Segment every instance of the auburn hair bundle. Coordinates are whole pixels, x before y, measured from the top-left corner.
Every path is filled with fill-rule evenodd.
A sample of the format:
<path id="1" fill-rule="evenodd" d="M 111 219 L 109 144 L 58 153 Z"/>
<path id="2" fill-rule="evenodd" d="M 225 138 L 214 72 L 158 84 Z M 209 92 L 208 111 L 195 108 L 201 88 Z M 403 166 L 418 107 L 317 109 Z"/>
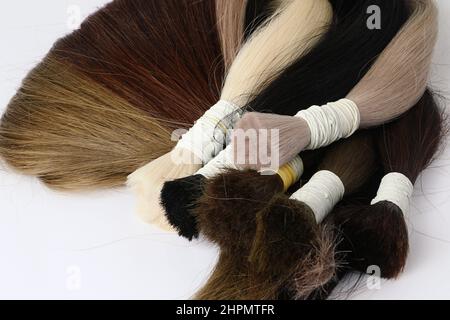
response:
<path id="1" fill-rule="evenodd" d="M 443 114 L 432 91 L 428 89 L 416 105 L 402 117 L 394 122 L 384 126 L 377 133 L 377 149 L 380 155 L 380 163 L 383 179 L 375 175 L 370 183 L 375 186 L 368 189 L 373 192 L 361 192 L 357 199 L 348 199 L 334 210 L 330 214 L 324 222 L 327 227 L 333 229 L 340 239 L 336 250 L 345 254 L 346 267 L 336 274 L 341 279 L 347 270 L 353 269 L 363 273 L 367 272 L 369 266 L 375 265 L 379 267 L 383 278 L 391 279 L 398 277 L 405 267 L 409 250 L 407 219 L 410 210 L 409 201 L 412 194 L 412 188 L 421 172 L 427 168 L 438 151 L 445 130 Z M 327 289 L 326 295 L 330 294 L 331 290 Z M 386 187 L 389 192 L 385 193 Z"/>
<path id="2" fill-rule="evenodd" d="M 87 18 L 78 30 L 56 42 L 43 61 L 30 72 L 9 105 L 0 125 L 0 155 L 11 167 L 23 173 L 37 176 L 50 187 L 65 190 L 80 190 L 120 186 L 126 181 L 126 177 L 140 166 L 170 150 L 175 144 L 172 137 L 172 130 L 192 125 L 218 97 L 224 74 L 223 52 L 232 50 L 228 47 L 221 49 L 218 19 L 228 21 L 235 18 L 249 27 L 234 24 L 226 28 L 227 38 L 233 38 L 233 51 L 243 31 L 251 27 L 262 12 L 251 11 L 248 16 L 242 9 L 244 1 L 172 0 L 115 0 Z"/>

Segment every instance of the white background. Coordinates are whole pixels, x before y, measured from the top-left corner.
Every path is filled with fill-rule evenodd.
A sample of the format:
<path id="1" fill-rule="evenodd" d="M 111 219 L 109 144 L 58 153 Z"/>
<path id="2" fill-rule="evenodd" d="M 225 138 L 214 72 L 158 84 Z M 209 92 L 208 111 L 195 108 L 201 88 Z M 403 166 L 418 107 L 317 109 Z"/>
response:
<path id="1" fill-rule="evenodd" d="M 205 241 L 188 242 L 174 235 L 164 234 L 140 222 L 133 214 L 134 201 L 129 191 L 124 189 L 105 192 L 76 195 L 59 194 L 45 188 L 36 180 L 11 173 L 3 165 L 0 170 L 0 298 L 79 299 L 178 299 L 189 298 L 204 282 L 216 260 L 217 250 Z M 450 148 L 444 146 L 437 160 L 416 185 L 413 209 L 409 218 L 411 250 L 406 272 L 396 281 L 382 282 L 380 290 L 368 290 L 364 284 L 350 299 L 450 299 Z M 78 4 L 84 17 L 108 0 L 42 0 L 38 1 L 16 0 L 1 4 L 0 17 L 0 112 L 4 109 L 25 75 L 46 53 L 57 38 L 71 32 L 68 23 L 68 7 Z M 439 0 L 440 14 L 440 38 L 433 65 L 432 86 L 450 98 L 450 1 Z M 348 298 L 341 293 L 340 298 Z"/>

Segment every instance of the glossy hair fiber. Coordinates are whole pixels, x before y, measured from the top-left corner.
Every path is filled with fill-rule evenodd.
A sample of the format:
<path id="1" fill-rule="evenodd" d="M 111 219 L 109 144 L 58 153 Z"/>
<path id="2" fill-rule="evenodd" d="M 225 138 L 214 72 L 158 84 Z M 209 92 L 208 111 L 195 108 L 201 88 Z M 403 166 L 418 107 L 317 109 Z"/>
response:
<path id="1" fill-rule="evenodd" d="M 408 231 L 404 214 L 397 205 L 387 201 L 380 202 L 373 205 L 368 205 L 375 194 L 371 192 L 358 196 L 356 200 L 346 199 L 344 204 L 337 207 L 328 217 L 323 224 L 329 228 L 333 228 L 341 239 L 337 247 L 338 252 L 346 253 L 344 258 L 346 267 L 339 272 L 339 277 L 335 280 L 334 285 L 350 269 L 365 273 L 370 265 L 376 265 L 380 267 L 382 278 L 396 278 L 402 272 L 406 263 L 409 248 L 408 239 Z M 394 122 L 383 126 L 378 135 L 378 148 L 380 155 L 380 160 L 385 174 L 396 172 L 404 174 L 414 184 L 422 171 L 430 165 L 439 149 L 442 138 L 446 130 L 445 118 L 432 91 L 428 89 L 416 105 L 402 117 Z M 332 292 L 330 288 L 323 293 L 315 296 L 323 298 Z M 377 175 L 373 184 L 378 184 L 380 180 Z M 333 282 L 329 285 L 333 289 Z"/>
<path id="2" fill-rule="evenodd" d="M 339 262 L 335 257 L 333 233 L 316 224 L 313 211 L 305 205 L 281 195 L 283 188 L 276 183 L 277 179 L 272 176 L 260 176 L 257 172 L 230 170 L 207 182 L 204 192 L 194 212 L 198 226 L 204 236 L 221 248 L 221 257 L 219 262 L 210 279 L 198 294 L 200 298 L 217 299 L 277 299 L 282 295 L 291 297 L 300 295 L 307 296 L 318 287 L 327 283 L 334 276 L 335 266 Z M 327 169 L 339 175 L 349 177 L 344 182 L 350 193 L 356 189 L 371 176 L 375 156 L 371 132 L 357 135 L 333 146 L 326 151 L 321 169 Z M 336 153 L 352 155 L 357 151 L 361 151 L 345 163 L 334 162 Z M 307 162 L 308 171 L 315 167 L 311 165 L 321 156 L 313 153 Z M 362 174 L 353 176 L 349 173 L 359 169 Z"/>
<path id="3" fill-rule="evenodd" d="M 9 104 L 0 124 L 0 156 L 13 168 L 22 173 L 36 176 L 52 188 L 66 190 L 79 190 L 121 186 L 129 174 L 145 163 L 169 151 L 175 145 L 171 138 L 173 129 L 190 126 L 212 104 L 218 99 L 224 70 L 216 18 L 216 1 L 204 0 L 114 0 L 86 19 L 78 30 L 57 41 L 45 58 L 28 75 Z M 236 15 L 235 10 L 242 10 L 233 3 L 232 8 L 222 7 L 226 12 L 217 15 Z M 227 32 L 231 36 L 242 31 L 243 27 L 230 26 Z M 250 14 L 248 24 L 254 24 Z"/>
<path id="4" fill-rule="evenodd" d="M 217 26 L 219 33 L 225 68 L 227 71 L 232 63 L 243 41 L 246 15 L 246 8 L 251 4 L 246 0 L 237 0 L 233 1 L 223 0 L 216 0 L 216 4 Z"/>
<path id="5" fill-rule="evenodd" d="M 376 147 L 369 143 L 362 149 L 360 144 L 342 148 L 344 141 L 330 148 L 318 169 L 326 169 L 338 174 L 346 187 L 347 193 L 358 192 L 355 197 L 347 197 L 343 205 L 339 205 L 320 226 L 311 243 L 312 251 L 304 258 L 297 260 L 294 253 L 302 247 L 300 239 L 306 234 L 304 228 L 312 222 L 301 220 L 301 211 L 305 211 L 305 206 L 288 201 L 271 200 L 280 203 L 269 210 L 270 214 L 256 215 L 248 208 L 265 206 L 262 199 L 254 195 L 250 197 L 238 189 L 233 188 L 233 182 L 247 180 L 253 192 L 255 186 L 248 173 L 232 170 L 209 181 L 199 207 L 195 210 L 200 228 L 207 238 L 220 246 L 221 250 L 220 260 L 207 284 L 199 292 L 196 297 L 200 299 L 268 299 L 282 298 L 299 299 L 325 299 L 350 268 L 364 273 L 371 264 L 380 266 L 383 277 L 390 278 L 397 277 L 405 265 L 408 249 L 408 236 L 403 214 L 397 206 L 389 202 L 382 202 L 375 205 L 365 205 L 361 203 L 369 203 L 374 194 L 370 186 L 366 192 L 368 178 L 372 186 L 379 181 L 379 168 L 382 163 L 385 173 L 398 172 L 405 174 L 414 183 L 419 175 L 431 162 L 439 147 L 444 131 L 444 118 L 431 91 L 427 90 L 417 104 L 406 114 L 396 121 L 368 134 L 375 137 L 377 144 L 377 153 L 370 151 Z M 260 247 L 260 252 L 255 255 L 255 245 Z M 223 214 L 219 214 L 218 203 L 222 203 L 220 209 Z M 270 284 L 270 273 L 274 279 Z M 359 160 L 355 160 L 355 155 L 359 155 Z M 218 195 L 227 195 L 218 199 Z M 263 276 L 257 276 L 263 270 Z"/>
<path id="6" fill-rule="evenodd" d="M 279 1 L 271 0 L 216 0 L 216 5 L 217 25 L 219 33 L 225 67 L 228 71 L 243 42 L 251 35 L 252 31 L 257 29 L 265 20 L 271 16 L 279 5 Z"/>
<path id="7" fill-rule="evenodd" d="M 251 217 L 251 214 L 247 214 L 246 206 L 241 203 L 246 201 L 246 193 L 242 191 L 249 188 L 242 188 L 247 182 L 253 187 L 249 189 L 256 188 L 252 179 L 245 180 L 245 173 L 240 173 L 241 177 L 239 179 L 231 177 L 237 174 L 232 171 L 219 176 L 221 178 L 213 179 L 210 183 L 207 182 L 204 194 L 197 206 L 193 211 L 197 217 L 202 216 L 203 218 L 199 224 L 203 225 L 207 224 L 208 216 L 212 216 L 210 222 L 217 226 L 222 219 L 218 219 L 214 212 L 220 213 L 224 216 L 229 217 L 234 215 L 241 216 L 248 216 L 244 222 L 238 222 L 242 218 L 230 219 L 224 219 L 231 225 L 226 234 L 225 230 L 215 228 L 215 234 L 206 233 L 216 243 L 218 238 L 226 239 L 230 242 L 234 240 L 240 242 L 251 241 L 246 238 L 255 233 L 250 226 L 255 225 L 255 216 Z M 324 240 L 315 243 L 311 242 L 312 247 L 318 249 L 309 252 L 314 253 L 316 258 L 310 256 L 301 261 L 299 259 L 298 264 L 291 265 L 291 270 L 297 270 L 296 276 L 291 275 L 296 281 L 290 285 L 288 297 L 293 295 L 299 298 L 304 298 L 317 287 L 324 285 L 326 281 L 332 277 L 335 271 L 333 266 L 339 262 L 334 259 L 334 247 L 329 245 L 331 235 L 326 232 L 324 237 L 315 238 Z M 234 266 L 229 270 L 218 264 L 210 280 L 197 296 L 201 298 L 207 298 L 211 292 L 212 297 L 217 298 L 217 294 L 222 291 L 221 297 L 226 297 L 226 292 L 233 292 L 235 293 L 227 298 L 235 298 L 238 291 L 244 292 L 243 285 L 236 284 L 236 278 L 242 278 L 244 271 L 249 269 L 247 259 L 231 254 L 226 254 L 227 250 L 222 250 L 220 262 L 227 266 Z M 347 173 L 353 173 L 354 167 L 350 166 L 343 166 L 346 170 L 340 171 L 342 176 L 345 172 L 347 176 L 346 184 L 350 190 L 355 181 L 361 180 L 355 187 L 356 188 L 372 175 L 372 162 L 368 162 L 370 168 L 364 172 L 356 179 L 357 175 L 351 176 Z M 398 10 L 402 13 L 398 15 L 400 22 L 397 26 L 397 30 L 392 31 L 390 40 L 396 33 L 402 24 L 407 19 L 408 11 L 405 5 L 402 10 Z M 305 273 L 300 272 L 300 270 L 305 271 L 306 265 L 314 265 L 314 268 L 308 268 L 308 270 L 314 270 L 315 274 L 310 274 L 317 282 L 311 282 L 311 277 L 308 278 Z M 254 286 L 255 290 L 252 294 L 268 297 L 262 293 L 263 288 Z M 260 202 L 268 201 L 266 199 L 258 198 L 248 204 L 254 206 Z M 235 251 L 240 252 L 245 258 L 249 253 L 248 248 L 247 251 L 243 250 Z M 272 292 L 267 294 L 273 298 L 276 290 L 273 292 L 274 286 L 271 287 Z M 237 234 L 242 227 L 242 234 L 246 237 L 239 237 Z M 323 233 L 319 227 L 315 237 Z M 281 282 L 275 283 L 279 290 L 282 287 Z M 234 281 L 232 280 L 233 276 L 231 275 L 234 271 L 236 276 Z M 274 263 L 271 259 L 266 260 L 267 263 Z M 216 290 L 219 282 L 221 290 Z M 244 261 L 244 265 L 238 266 L 240 262 Z M 352 85 L 348 85 L 348 90 L 352 89 Z M 298 105 L 292 104 L 297 108 L 294 110 L 298 111 Z M 203 228 L 199 225 L 199 229 L 203 232 Z M 234 260 L 234 264 L 226 259 Z M 300 269 L 292 269 L 294 265 Z M 335 168 L 340 168 L 337 162 Z M 223 248 L 223 243 L 227 241 L 223 240 L 221 248 Z M 274 252 L 269 249 L 265 252 Z M 310 281 L 307 287 L 304 284 Z M 328 93 L 328 89 L 322 92 Z M 364 73 L 357 76 L 364 76 Z M 225 278 L 220 282 L 221 277 Z M 254 195 L 250 198 L 258 197 Z M 254 212 L 253 207 L 250 212 Z M 231 234 L 230 230 L 235 230 Z M 237 274 L 235 270 L 240 270 Z M 294 213 L 297 210 L 292 209 Z M 232 205 L 236 202 L 236 206 Z M 233 226 L 233 221 L 236 222 Z M 362 166 L 366 169 L 368 167 Z M 244 210 L 241 209 L 243 205 Z M 224 191 L 219 191 L 225 189 Z M 296 289 L 291 288 L 296 287 Z"/>
<path id="8" fill-rule="evenodd" d="M 372 207 L 384 206 L 385 215 L 365 215 L 359 222 L 363 219 L 371 221 L 365 224 L 356 224 L 353 229 L 353 234 L 359 234 L 359 239 L 355 235 L 359 256 L 353 262 L 357 261 L 367 266 L 367 262 L 361 259 L 361 254 L 366 254 L 370 261 L 376 261 L 382 268 L 384 277 L 395 277 L 402 269 L 406 260 L 407 244 L 407 237 L 406 228 L 402 217 L 402 213 L 392 214 L 392 207 L 398 210 L 398 208 L 390 203 L 381 203 Z M 426 45 L 423 56 L 412 57 L 412 60 L 416 59 L 418 61 L 419 78 L 415 79 L 417 87 L 411 85 L 405 90 L 411 93 L 414 88 L 418 91 L 413 93 L 401 102 L 404 106 L 408 104 L 408 99 L 416 99 L 413 97 L 422 92 L 421 87 L 426 79 L 430 56 L 435 38 L 435 33 L 432 28 L 423 33 L 431 35 L 427 39 L 431 45 Z M 416 6 L 410 20 L 405 28 L 409 33 L 421 31 L 415 29 L 414 26 L 418 27 L 426 19 L 431 19 L 422 25 L 429 27 L 434 24 L 434 14 L 430 14 L 434 9 L 433 5 L 429 2 L 416 1 Z M 430 149 L 424 151 L 424 158 L 429 160 L 419 161 L 419 173 L 430 160 L 429 156 L 435 153 L 441 133 L 441 127 L 442 120 L 438 120 L 439 116 L 433 112 L 431 107 L 431 118 L 434 118 L 436 131 L 425 135 L 430 141 Z M 391 47 L 387 52 L 398 50 L 408 42 L 405 38 L 407 32 L 403 30 L 403 34 L 394 41 Z M 418 171 L 413 174 L 408 174 L 409 169 L 393 170 L 391 167 L 390 171 L 399 171 L 406 175 L 414 182 L 417 177 Z M 304 287 L 300 286 L 295 297 L 304 298 L 308 292 Z M 419 102 L 417 108 L 421 105 L 428 104 L 422 100 L 430 100 L 430 95 L 428 91 Z M 386 230 L 386 223 L 391 227 L 391 232 L 387 232 L 387 236 L 381 238 L 379 234 L 385 234 Z M 400 80 L 404 72 L 401 68 L 393 72 L 400 74 Z M 344 159 L 341 161 L 348 161 L 348 157 L 339 157 L 336 153 L 336 159 Z M 371 121 L 376 122 L 377 116 L 373 113 Z M 417 145 L 415 139 L 410 137 L 410 143 Z M 358 176 L 356 171 L 348 170 L 348 173 Z M 408 139 L 407 135 L 400 134 L 401 139 Z M 370 176 L 370 169 L 368 173 L 364 171 L 363 175 Z M 388 54 L 384 54 L 382 59 L 388 59 Z M 348 225 L 353 226 L 353 221 L 349 220 Z M 403 35 L 403 45 L 398 45 L 401 40 Z M 372 94 L 369 89 L 366 95 L 371 96 Z M 411 155 L 416 154 L 413 152 L 405 152 Z M 366 236 L 371 240 L 365 242 Z M 395 251 L 396 255 L 388 254 Z M 345 176 L 340 178 L 345 181 Z M 348 188 L 348 183 L 343 184 Z M 399 81 L 405 81 L 405 77 Z M 429 101 L 428 105 L 433 105 Z M 351 178 L 347 173 L 347 178 Z M 355 223 L 359 220 L 355 218 Z M 376 221 L 383 222 L 377 224 Z M 271 262 L 278 261 L 272 259 Z M 378 73 L 382 70 L 376 70 Z M 359 247 L 365 248 L 365 251 Z M 314 289 L 313 286 L 308 289 Z M 392 148 L 393 151 L 398 149 Z M 399 143 L 403 141 L 399 139 Z M 266 265 L 270 266 L 270 262 Z M 424 71 L 420 68 L 425 68 Z M 367 249 L 367 246 L 372 247 Z M 299 269 L 305 271 L 305 269 Z"/>
<path id="9" fill-rule="evenodd" d="M 406 2 L 411 13 L 407 22 L 385 49 L 377 58 L 370 70 L 345 98 L 351 101 L 357 109 L 358 117 L 357 123 L 359 128 L 368 128 L 392 121 L 410 109 L 420 98 L 425 91 L 432 57 L 437 35 L 437 10 L 433 0 L 413 0 Z M 287 117 L 274 114 L 252 113 L 247 113 L 235 127 L 244 131 L 249 129 L 258 130 L 262 129 L 266 130 L 277 129 L 279 133 L 278 162 L 283 165 L 308 146 L 313 138 L 312 133 L 317 131 L 314 126 L 310 127 L 309 123 L 301 117 Z M 252 161 L 247 165 L 253 169 L 259 169 L 259 161 Z M 232 146 L 238 150 L 243 148 L 243 144 L 236 143 Z M 374 31 L 367 29 L 368 34 Z M 385 28 L 382 23 L 380 29 Z M 382 9 L 383 15 L 387 12 Z M 339 139 L 338 135 L 335 139 Z"/>
<path id="10" fill-rule="evenodd" d="M 247 104 L 249 109 L 259 112 L 275 112 L 281 115 L 294 115 L 300 110 L 315 105 L 320 105 L 345 97 L 365 75 L 375 60 L 392 40 L 408 17 L 407 1 L 367 0 L 331 0 L 334 12 L 334 22 L 316 46 L 309 51 L 307 55 L 301 57 L 284 70 L 282 74 L 268 84 L 266 82 L 260 85 L 265 88 Z M 367 8 L 372 5 L 378 5 L 381 9 L 381 24 L 384 27 L 379 30 L 368 30 L 367 25 Z"/>
<path id="11" fill-rule="evenodd" d="M 334 11 L 334 19 L 329 31 L 324 34 L 322 38 L 304 57 L 299 59 L 285 69 L 273 82 L 265 85 L 269 86 L 253 99 L 249 106 L 258 111 L 275 111 L 280 114 L 293 115 L 303 108 L 344 97 L 353 88 L 369 69 L 374 60 L 392 40 L 408 17 L 409 11 L 405 1 L 376 0 L 376 3 L 383 9 L 382 22 L 384 27 L 379 30 L 368 30 L 366 25 L 367 15 L 367 7 L 375 2 L 370 0 L 360 1 L 336 0 L 331 1 Z M 168 182 L 164 186 L 161 196 L 169 220 L 180 221 L 192 219 L 189 210 L 194 206 L 197 199 L 193 196 L 201 193 L 202 186 L 205 181 L 198 175 Z M 182 235 L 181 225 L 176 226 Z M 234 187 L 239 190 L 239 180 Z M 188 199 L 183 195 L 191 195 Z"/>
<path id="12" fill-rule="evenodd" d="M 328 27 L 333 15 L 332 8 L 328 0 L 303 0 L 299 1 L 281 1 L 281 5 L 266 23 L 252 34 L 240 50 L 228 72 L 222 89 L 220 99 L 222 103 L 234 103 L 232 109 L 237 111 L 245 105 L 248 100 L 248 96 L 256 93 L 260 89 L 260 83 L 278 76 L 290 63 L 306 53 L 319 41 L 324 28 Z M 202 137 L 200 146 L 193 149 L 190 141 L 176 146 L 173 150 L 133 172 L 128 179 L 128 184 L 137 196 L 137 210 L 143 219 L 162 228 L 170 228 L 165 216 L 163 208 L 160 204 L 161 192 L 165 182 L 191 176 L 195 174 L 206 163 L 219 152 L 220 148 L 226 143 L 226 139 L 215 144 L 211 143 L 217 139 L 213 133 L 204 134 L 203 122 L 199 121 L 194 127 L 190 133 L 199 132 Z M 214 116 L 219 122 L 231 114 L 236 115 L 233 111 L 226 111 L 221 107 L 224 114 Z M 206 144 L 213 145 L 212 149 L 205 158 Z M 226 126 L 230 130 L 235 122 L 233 116 Z"/>
<path id="13" fill-rule="evenodd" d="M 425 91 L 433 52 L 437 36 L 437 10 L 433 0 L 414 0 L 404 2 L 409 5 L 410 17 L 406 23 L 382 53 L 378 56 L 367 74 L 358 83 L 345 98 L 352 101 L 357 108 L 359 113 L 358 128 L 369 128 L 394 120 L 412 107 L 420 98 Z M 235 127 L 242 130 L 255 129 L 262 129 L 266 130 L 279 129 L 279 140 L 278 157 L 280 165 L 283 165 L 304 149 L 311 142 L 311 134 L 316 131 L 315 126 L 310 127 L 306 120 L 299 117 L 285 117 L 273 114 L 247 113 Z M 258 161 L 253 161 L 249 164 L 249 168 L 258 169 Z M 355 56 L 356 50 L 348 57 L 349 61 Z M 386 26 L 386 21 L 380 26 L 382 31 Z M 241 149 L 240 144 L 234 144 L 234 148 Z M 386 14 L 386 10 L 381 8 L 382 16 Z M 370 34 L 376 30 L 366 30 Z M 398 4 L 401 2 L 393 1 L 392 3 Z M 364 27 L 369 28 L 364 21 Z"/>

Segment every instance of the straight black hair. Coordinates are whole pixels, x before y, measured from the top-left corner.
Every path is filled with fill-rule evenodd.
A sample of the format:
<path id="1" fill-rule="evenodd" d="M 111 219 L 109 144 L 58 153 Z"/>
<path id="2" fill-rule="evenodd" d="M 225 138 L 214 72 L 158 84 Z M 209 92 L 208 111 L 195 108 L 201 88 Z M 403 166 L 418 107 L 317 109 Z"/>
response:
<path id="1" fill-rule="evenodd" d="M 299 110 L 307 108 L 313 105 L 322 105 L 345 97 L 365 75 L 377 58 L 398 32 L 409 16 L 409 9 L 406 1 L 376 0 L 330 0 L 334 10 L 334 21 L 330 29 L 315 47 L 306 55 L 285 69 L 283 73 L 269 84 L 263 83 L 264 90 L 250 101 L 248 105 L 249 109 L 259 112 L 268 112 L 286 115 L 295 115 Z M 380 29 L 369 29 L 368 20 L 371 16 L 367 13 L 370 6 L 378 6 L 382 13 L 380 17 Z"/>

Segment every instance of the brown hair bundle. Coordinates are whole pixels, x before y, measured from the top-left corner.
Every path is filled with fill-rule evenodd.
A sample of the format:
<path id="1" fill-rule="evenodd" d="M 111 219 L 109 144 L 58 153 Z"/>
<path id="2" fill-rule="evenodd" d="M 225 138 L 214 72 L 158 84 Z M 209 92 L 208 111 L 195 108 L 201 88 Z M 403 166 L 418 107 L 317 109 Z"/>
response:
<path id="1" fill-rule="evenodd" d="M 266 188 L 277 185 L 260 184 L 262 177 L 252 179 L 248 173 L 231 170 L 207 182 L 204 194 L 194 211 L 198 221 L 198 226 L 205 236 L 220 246 L 221 254 L 219 262 L 207 283 L 195 297 L 203 299 L 230 299 L 325 298 L 333 287 L 349 267 L 365 273 L 369 265 L 379 265 L 383 277 L 396 277 L 403 268 L 408 250 L 407 233 L 402 211 L 396 204 L 386 201 L 371 205 L 342 205 L 332 212 L 313 234 L 309 227 L 315 224 L 315 218 L 301 219 L 314 216 L 311 208 L 281 196 L 274 196 L 267 210 L 259 210 L 268 203 L 263 191 L 255 194 L 255 185 Z M 367 181 L 377 179 L 376 172 L 380 165 L 380 154 L 385 173 L 399 172 L 404 174 L 414 183 L 418 175 L 430 163 L 438 148 L 443 132 L 443 118 L 431 91 L 427 90 L 416 106 L 400 119 L 373 132 L 366 132 L 332 146 L 319 166 L 318 170 L 329 170 L 338 174 L 346 188 L 347 194 L 361 190 Z M 237 188 L 247 182 L 248 188 Z M 346 203 L 351 202 L 352 197 L 347 197 Z M 362 197 L 359 191 L 356 200 Z M 241 191 L 248 190 L 248 194 Z M 345 268 L 339 269 L 342 264 Z"/>
<path id="2" fill-rule="evenodd" d="M 334 211 L 324 223 L 335 228 L 342 235 L 342 240 L 338 246 L 338 250 L 346 253 L 346 259 L 349 267 L 365 273 L 369 266 L 375 265 L 380 268 L 381 276 L 385 278 L 395 278 L 400 274 L 405 265 L 409 248 L 408 241 L 408 232 L 405 220 L 409 208 L 402 205 L 394 200 L 384 199 L 371 205 L 365 204 L 350 204 L 342 205 Z M 430 163 L 438 150 L 444 130 L 442 113 L 431 91 L 427 90 L 416 106 L 401 118 L 390 124 L 383 126 L 379 133 L 378 142 L 378 149 L 380 153 L 380 160 L 383 167 L 384 174 L 389 175 L 394 173 L 404 175 L 413 186 L 419 175 Z M 390 187 L 403 192 L 400 180 Z"/>
<path id="3" fill-rule="evenodd" d="M 300 297 L 300 291 L 305 298 L 319 286 L 326 284 L 334 274 L 334 268 L 329 266 L 336 264 L 333 240 L 333 234 L 322 228 L 316 222 L 315 212 L 307 204 L 281 196 L 282 186 L 276 184 L 276 176 L 263 177 L 254 172 L 242 172 L 233 170 L 217 176 L 206 183 L 204 193 L 193 212 L 198 228 L 209 239 L 218 244 L 221 249 L 221 261 L 227 261 L 216 267 L 211 279 L 201 291 L 201 296 L 206 299 L 211 291 L 215 293 L 217 279 L 223 278 L 221 297 L 225 299 L 276 299 L 282 294 Z M 342 179 L 348 194 L 358 188 L 371 176 L 374 167 L 375 157 L 371 134 L 366 132 L 334 145 L 326 154 L 320 169 L 332 171 Z M 349 158 L 348 162 L 334 161 L 337 153 L 345 154 Z M 225 279 L 233 279 L 232 273 L 240 282 L 232 280 L 226 284 Z M 353 175 L 357 169 L 362 175 Z M 355 157 L 354 150 L 360 150 Z M 228 271 L 223 265 L 230 266 Z M 231 292 L 235 292 L 230 296 L 225 295 Z"/>
<path id="4" fill-rule="evenodd" d="M 341 268 L 336 270 L 336 276 L 323 288 L 319 288 L 310 295 L 310 299 L 326 299 L 338 283 L 349 270 L 356 270 L 363 273 L 369 272 L 368 266 L 375 266 L 379 268 L 382 277 L 391 279 L 399 276 L 405 265 L 409 249 L 408 236 L 408 231 L 405 218 L 409 212 L 409 198 L 410 194 L 406 195 L 402 185 L 401 175 L 408 179 L 412 187 L 419 175 L 431 162 L 439 148 L 445 129 L 445 121 L 442 110 L 438 106 L 435 94 L 429 88 L 416 105 L 398 120 L 379 129 L 376 136 L 379 162 L 385 175 L 385 179 L 394 176 L 400 175 L 400 180 L 396 180 L 380 185 L 380 175 L 375 173 L 370 182 L 354 197 L 347 198 L 331 212 L 323 222 L 323 227 L 333 231 L 338 240 L 336 250 L 343 262 Z M 385 198 L 370 202 L 373 198 L 377 188 L 380 187 L 378 196 L 385 186 L 389 188 Z M 335 160 L 345 162 L 345 158 L 340 157 Z M 395 201 L 403 199 L 408 200 L 404 203 Z M 400 193 L 400 199 L 396 194 Z"/>

